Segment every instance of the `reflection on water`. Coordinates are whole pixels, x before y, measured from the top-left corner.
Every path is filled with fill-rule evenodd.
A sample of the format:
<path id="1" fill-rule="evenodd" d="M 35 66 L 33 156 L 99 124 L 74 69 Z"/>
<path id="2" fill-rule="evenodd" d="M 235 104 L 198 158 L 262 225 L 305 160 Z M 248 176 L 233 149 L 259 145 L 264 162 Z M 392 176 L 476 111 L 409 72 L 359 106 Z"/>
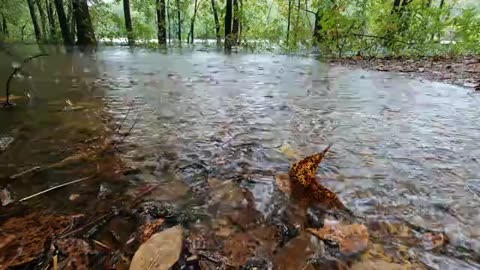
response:
<path id="1" fill-rule="evenodd" d="M 256 235 L 247 225 L 259 224 L 247 219 L 273 219 L 284 202 L 276 190 L 272 175 L 286 172 L 292 162 L 299 158 L 321 151 L 329 143 L 333 143 L 333 149 L 319 169 L 318 178 L 328 187 L 338 193 L 349 208 L 363 216 L 395 217 L 429 229 L 445 230 L 453 245 L 466 247 L 480 255 L 479 209 L 480 205 L 480 150 L 479 97 L 462 88 L 436 83 L 413 80 L 397 74 L 370 72 L 330 66 L 314 59 L 289 56 L 225 54 L 210 52 L 177 52 L 166 54 L 140 49 L 133 51 L 116 48 L 99 50 L 95 57 L 96 62 L 79 67 L 78 61 L 85 61 L 85 56 L 69 67 L 82 70 L 74 71 L 43 59 L 42 75 L 32 75 L 38 99 L 58 100 L 88 91 L 104 98 L 108 111 L 119 123 L 130 110 L 124 130 L 138 117 L 138 121 L 119 152 L 128 164 L 139 169 L 128 184 L 133 187 L 148 183 L 163 183 L 161 190 L 152 195 L 152 199 L 161 199 L 204 212 L 221 225 L 223 234 L 231 222 Z M 442 260 L 441 255 L 426 253 L 419 260 L 430 267 L 442 269 L 442 264 L 460 268 L 476 267 L 452 258 Z M 1 145 L 5 144 L 12 132 L 5 132 L 19 125 L 20 118 L 33 117 L 28 111 L 17 118 L 4 119 L 7 123 L 0 134 Z M 24 157 L 26 151 L 17 151 L 19 155 L 7 154 L 12 160 Z M 46 88 L 65 88 L 65 93 L 47 92 Z M 283 150 L 287 146 L 299 155 L 288 155 Z"/>

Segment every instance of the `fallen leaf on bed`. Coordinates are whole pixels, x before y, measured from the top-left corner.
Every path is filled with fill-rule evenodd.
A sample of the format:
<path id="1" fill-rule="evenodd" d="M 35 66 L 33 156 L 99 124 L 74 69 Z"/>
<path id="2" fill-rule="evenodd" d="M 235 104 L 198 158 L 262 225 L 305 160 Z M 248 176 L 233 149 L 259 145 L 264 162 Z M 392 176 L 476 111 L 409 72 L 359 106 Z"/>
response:
<path id="1" fill-rule="evenodd" d="M 325 222 L 325 226 L 320 229 L 308 229 L 306 230 L 323 240 L 327 240 L 332 241 L 338 244 L 341 253 L 348 256 L 360 253 L 366 250 L 368 246 L 369 239 L 369 235 L 368 230 L 364 225 L 359 224 L 345 225 L 337 223 L 329 222 Z"/>
<path id="2" fill-rule="evenodd" d="M 139 247 L 133 258 L 129 270 L 143 270 L 147 269 L 152 270 L 167 270 L 175 264 L 179 258 L 182 250 L 183 234 L 183 230 L 181 226 L 175 226 L 154 235 Z"/>

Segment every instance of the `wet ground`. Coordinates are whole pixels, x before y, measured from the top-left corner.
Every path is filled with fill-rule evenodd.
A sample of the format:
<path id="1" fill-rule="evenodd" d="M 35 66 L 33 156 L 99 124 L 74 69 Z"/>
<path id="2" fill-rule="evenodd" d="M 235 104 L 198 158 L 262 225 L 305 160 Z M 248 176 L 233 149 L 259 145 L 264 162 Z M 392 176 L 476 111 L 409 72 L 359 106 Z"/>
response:
<path id="1" fill-rule="evenodd" d="M 192 253 L 206 259 L 201 269 L 216 269 L 212 265 L 266 269 L 271 265 L 276 269 L 319 269 L 327 265 L 341 269 L 343 261 L 353 269 L 373 269 L 369 264 L 396 263 L 378 269 L 478 269 L 480 260 L 480 238 L 478 209 L 480 205 L 480 129 L 478 108 L 480 97 L 471 90 L 439 83 L 413 80 L 394 73 L 382 73 L 329 65 L 308 57 L 269 55 L 224 54 L 216 52 L 190 51 L 164 53 L 148 49 L 102 48 L 95 54 L 57 54 L 34 60 L 26 69 L 32 78 L 17 78 L 14 94 L 20 96 L 27 90 L 32 99 L 16 99 L 17 107 L 0 111 L 0 163 L 1 187 L 8 190 L 16 200 L 58 184 L 94 174 L 93 179 L 33 199 L 22 206 L 12 203 L 0 211 L 3 221 L 33 209 L 46 209 L 54 213 L 92 215 L 133 196 L 146 186 L 161 185 L 132 210 L 136 216 L 169 214 L 188 229 L 186 240 Z M 330 142 L 334 145 L 319 169 L 317 177 L 322 184 L 337 193 L 346 206 L 363 219 L 370 233 L 369 250 L 354 258 L 329 254 L 330 250 L 303 229 L 304 221 L 275 183 L 275 177 L 287 173 L 291 164 L 297 160 L 323 150 Z M 115 144 L 114 155 L 122 160 L 102 170 L 108 174 L 98 174 L 100 166 L 113 161 L 85 159 L 65 166 L 50 168 L 12 180 L 10 176 L 36 166 L 47 167 L 79 152 L 98 148 L 112 137 Z M 94 238 L 110 246 L 128 241 L 132 222 L 125 218 L 114 218 L 106 227 L 115 237 L 101 232 Z M 438 250 L 422 244 L 422 230 L 412 232 L 412 228 L 443 232 L 449 241 Z M 8 77 L 11 68 L 2 64 L 1 75 Z"/>

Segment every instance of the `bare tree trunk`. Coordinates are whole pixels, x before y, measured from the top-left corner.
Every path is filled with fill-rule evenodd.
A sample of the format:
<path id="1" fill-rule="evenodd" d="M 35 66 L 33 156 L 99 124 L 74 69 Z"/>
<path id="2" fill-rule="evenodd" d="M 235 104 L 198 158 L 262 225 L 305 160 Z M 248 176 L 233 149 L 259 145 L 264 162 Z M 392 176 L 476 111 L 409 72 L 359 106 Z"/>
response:
<path id="1" fill-rule="evenodd" d="M 75 0 L 66 0 L 67 4 L 68 24 L 70 28 L 69 32 L 70 32 L 72 41 L 75 41 L 76 33 L 76 22 L 75 15 L 73 11 L 73 1 Z"/>
<path id="2" fill-rule="evenodd" d="M 172 38 L 171 25 L 171 15 L 170 4 L 169 0 L 167 0 L 167 11 L 168 27 L 168 41 L 170 45 L 171 43 Z"/>
<path id="3" fill-rule="evenodd" d="M 59 23 L 63 39 L 66 46 L 71 46 L 74 44 L 74 40 L 72 39 L 72 35 L 71 35 L 68 23 L 63 6 L 63 0 L 55 0 L 55 4 L 57 12 L 58 18 Z"/>
<path id="4" fill-rule="evenodd" d="M 299 22 L 300 14 L 301 0 L 298 0 L 297 3 L 297 11 L 295 23 L 294 34 L 294 42 L 296 46 L 297 44 L 297 35 Z"/>
<path id="5" fill-rule="evenodd" d="M 93 27 L 90 16 L 88 8 L 87 0 L 73 0 L 73 10 L 77 27 L 77 44 L 83 46 L 96 46 L 96 40 Z"/>
<path id="6" fill-rule="evenodd" d="M 233 0 L 233 16 L 232 35 L 232 41 L 234 45 L 238 45 L 239 32 L 240 22 L 239 9 L 238 0 Z"/>
<path id="7" fill-rule="evenodd" d="M 125 25 L 127 33 L 128 44 L 131 46 L 135 44 L 135 40 L 133 30 L 132 20 L 131 16 L 130 7 L 130 0 L 123 0 L 123 6 L 125 21 Z"/>
<path id="8" fill-rule="evenodd" d="M 44 37 L 46 41 L 48 36 L 47 33 L 47 17 L 44 9 L 42 3 L 44 1 L 40 0 L 36 0 L 37 7 L 39 11 L 41 24 L 42 34 L 43 32 L 43 37 Z"/>
<path id="9" fill-rule="evenodd" d="M 181 44 L 181 29 L 182 25 L 181 16 L 180 4 L 180 0 L 178 0 L 176 1 L 177 7 L 177 16 L 178 24 L 177 35 L 180 46 Z"/>
<path id="10" fill-rule="evenodd" d="M 8 37 L 9 35 L 8 27 L 6 18 L 4 14 L 2 12 L 1 16 L 2 14 L 3 28 L 3 33 L 4 37 Z"/>
<path id="11" fill-rule="evenodd" d="M 220 24 L 218 14 L 216 7 L 216 5 L 215 0 L 211 0 L 212 9 L 214 17 L 215 27 L 215 32 L 217 41 L 217 45 L 219 45 L 221 41 L 220 30 Z"/>
<path id="12" fill-rule="evenodd" d="M 36 39 L 38 43 L 42 42 L 43 39 L 42 34 L 40 27 L 38 23 L 37 17 L 35 11 L 35 6 L 33 0 L 27 0 L 28 5 L 31 17 L 32 22 L 34 29 Z"/>
<path id="13" fill-rule="evenodd" d="M 441 0 L 439 7 L 441 10 L 443 8 L 444 4 L 444 0 Z"/>
<path id="14" fill-rule="evenodd" d="M 291 24 L 291 17 L 292 1 L 294 0 L 287 0 L 289 1 L 288 4 L 288 12 L 287 27 L 287 31 L 286 44 L 288 47 L 289 41 L 290 30 Z"/>
<path id="15" fill-rule="evenodd" d="M 322 40 L 322 36 L 321 32 L 323 28 L 321 24 L 321 12 L 320 8 L 318 8 L 316 13 L 315 14 L 314 30 L 313 35 L 313 40 L 314 44 L 318 46 L 321 42 Z"/>
<path id="16" fill-rule="evenodd" d="M 56 31 L 56 27 L 54 15 L 54 9 L 51 0 L 47 0 L 46 5 L 47 9 L 47 13 L 49 24 L 50 40 L 52 40 L 53 41 L 56 37 L 57 33 Z"/>
<path id="17" fill-rule="evenodd" d="M 233 0 L 226 0 L 226 4 L 225 23 L 225 40 L 224 44 L 225 48 L 227 51 L 231 50 L 233 41 L 232 34 L 232 29 L 233 9 Z"/>
<path id="18" fill-rule="evenodd" d="M 166 36 L 167 35 L 166 31 L 166 27 L 165 0 L 157 0 L 156 7 L 157 19 L 158 33 L 157 35 L 158 39 L 158 43 L 161 45 L 166 45 L 167 41 Z"/>

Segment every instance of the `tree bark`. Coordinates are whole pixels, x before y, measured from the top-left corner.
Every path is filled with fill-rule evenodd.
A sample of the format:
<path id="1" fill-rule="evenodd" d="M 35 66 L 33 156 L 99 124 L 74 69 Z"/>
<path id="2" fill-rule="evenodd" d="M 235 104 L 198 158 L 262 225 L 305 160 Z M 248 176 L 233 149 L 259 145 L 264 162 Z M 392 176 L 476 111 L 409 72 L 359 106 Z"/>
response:
<path id="1" fill-rule="evenodd" d="M 297 11 L 295 23 L 294 30 L 294 43 L 297 44 L 297 35 L 299 22 L 300 14 L 301 0 L 298 0 L 297 3 Z"/>
<path id="2" fill-rule="evenodd" d="M 51 0 L 47 0 L 46 5 L 47 9 L 47 13 L 49 24 L 50 39 L 53 41 L 53 39 L 55 39 L 57 34 L 56 31 L 56 27 L 54 15 L 54 11 Z"/>
<path id="3" fill-rule="evenodd" d="M 240 14 L 239 10 L 238 0 L 233 0 L 233 10 L 234 8 L 232 31 L 232 35 L 233 41 L 232 41 L 234 45 L 238 45 L 239 40 L 240 20 Z"/>
<path id="4" fill-rule="evenodd" d="M 294 0 L 289 0 L 288 5 L 288 12 L 287 25 L 287 29 L 286 44 L 288 47 L 289 41 L 290 30 L 291 24 L 291 17 L 292 1 Z"/>
<path id="5" fill-rule="evenodd" d="M 1 16 L 2 14 L 2 18 L 3 24 L 2 22 L 3 28 L 3 33 L 4 37 L 8 37 L 9 35 L 8 26 L 6 18 L 4 14 L 2 12 Z"/>
<path id="6" fill-rule="evenodd" d="M 444 0 L 441 0 L 439 7 L 441 10 L 443 8 L 444 4 Z"/>
<path id="7" fill-rule="evenodd" d="M 224 45 L 226 50 L 231 50 L 233 41 L 232 34 L 232 29 L 233 9 L 233 0 L 226 0 L 226 4 L 225 23 L 225 38 Z"/>
<path id="8" fill-rule="evenodd" d="M 44 9 L 42 5 L 42 0 L 36 0 L 37 7 L 40 15 L 41 27 L 43 35 L 43 36 L 45 39 L 46 40 L 48 36 L 47 33 L 47 17 Z"/>
<path id="9" fill-rule="evenodd" d="M 72 35 L 71 35 L 69 26 L 65 13 L 63 6 L 63 0 L 55 0 L 55 4 L 59 23 L 63 39 L 66 46 L 71 46 L 74 44 L 74 40 L 72 39 Z"/>
<path id="10" fill-rule="evenodd" d="M 221 41 L 220 30 L 220 24 L 218 14 L 216 7 L 216 5 L 215 0 L 211 0 L 212 9 L 214 17 L 215 27 L 215 32 L 217 41 L 217 45 L 219 45 Z"/>
<path id="11" fill-rule="evenodd" d="M 203 0 L 194 0 L 194 13 L 191 19 L 190 28 L 190 34 L 189 32 L 190 39 L 190 43 L 193 44 L 194 42 L 194 30 L 196 17 L 200 4 L 200 2 Z"/>
<path id="12" fill-rule="evenodd" d="M 171 44 L 172 37 L 171 26 L 171 15 L 170 4 L 169 0 L 167 0 L 166 8 L 167 10 L 166 9 L 168 28 L 168 43 Z"/>
<path id="13" fill-rule="evenodd" d="M 75 0 L 66 0 L 67 2 L 67 14 L 68 24 L 70 28 L 69 30 L 71 37 L 72 40 L 75 41 L 76 33 L 76 24 L 75 15 L 73 11 L 73 1 Z"/>
<path id="14" fill-rule="evenodd" d="M 88 8 L 87 0 L 73 0 L 73 11 L 75 18 L 77 29 L 77 44 L 81 46 L 96 46 L 96 40 L 93 27 L 90 16 Z"/>
<path id="15" fill-rule="evenodd" d="M 181 0 L 177 0 L 176 2 L 177 6 L 177 16 L 178 24 L 177 35 L 180 46 L 181 44 L 181 29 L 182 23 L 181 18 L 180 1 Z"/>
<path id="16" fill-rule="evenodd" d="M 130 46 L 134 45 L 135 41 L 134 37 L 132 21 L 130 9 L 130 0 L 123 0 L 123 6 L 125 21 L 125 26 L 127 34 L 128 43 Z"/>
<path id="17" fill-rule="evenodd" d="M 157 35 L 158 39 L 158 43 L 161 45 L 166 45 L 167 41 L 166 24 L 166 19 L 165 0 L 157 0 L 156 7 L 157 19 L 158 33 Z"/>
<path id="18" fill-rule="evenodd" d="M 43 39 L 42 34 L 40 27 L 38 23 L 37 17 L 35 11 L 35 6 L 33 0 L 27 0 L 28 5 L 31 18 L 34 29 L 36 39 L 38 43 L 42 42 Z"/>
<path id="19" fill-rule="evenodd" d="M 313 35 L 313 40 L 315 45 L 319 45 L 320 44 L 322 40 L 322 36 L 321 32 L 323 29 L 321 22 L 322 17 L 321 16 L 321 12 L 320 8 L 318 8 L 316 13 L 315 14 L 314 30 Z"/>

